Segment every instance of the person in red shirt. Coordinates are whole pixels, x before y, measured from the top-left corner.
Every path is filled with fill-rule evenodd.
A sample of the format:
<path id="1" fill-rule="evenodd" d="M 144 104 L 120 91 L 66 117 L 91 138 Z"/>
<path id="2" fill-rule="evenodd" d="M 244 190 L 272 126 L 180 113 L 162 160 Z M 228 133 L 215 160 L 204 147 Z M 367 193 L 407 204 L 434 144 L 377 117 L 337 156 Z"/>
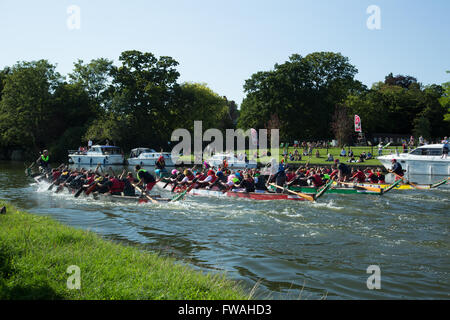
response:
<path id="1" fill-rule="evenodd" d="M 382 170 L 379 168 L 378 167 L 376 174 L 378 178 L 378 180 L 380 184 L 384 184 L 385 182 L 385 177 L 382 173 Z"/>
<path id="2" fill-rule="evenodd" d="M 286 172 L 286 182 L 290 182 L 292 180 L 296 177 L 296 174 L 289 169 L 287 169 Z"/>
<path id="3" fill-rule="evenodd" d="M 352 176 L 349 180 L 352 181 L 355 179 L 356 179 L 356 182 L 361 183 L 365 182 L 366 180 L 366 176 L 362 170 L 360 169 L 358 169 Z"/>
<path id="4" fill-rule="evenodd" d="M 366 169 L 367 179 L 370 183 L 372 183 L 377 184 L 379 181 L 378 177 L 373 171 L 368 168 Z"/>
<path id="5" fill-rule="evenodd" d="M 311 174 L 308 178 L 310 180 L 311 180 L 315 188 L 317 188 L 323 185 L 324 185 L 324 181 L 322 179 L 320 175 L 313 170 L 312 169 Z"/>

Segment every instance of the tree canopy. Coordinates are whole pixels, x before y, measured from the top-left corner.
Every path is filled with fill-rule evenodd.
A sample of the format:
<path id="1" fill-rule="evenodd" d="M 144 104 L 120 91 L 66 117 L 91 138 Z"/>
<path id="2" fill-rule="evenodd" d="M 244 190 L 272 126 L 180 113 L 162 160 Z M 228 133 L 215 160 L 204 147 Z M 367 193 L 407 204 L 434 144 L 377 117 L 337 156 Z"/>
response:
<path id="1" fill-rule="evenodd" d="M 413 76 L 388 74 L 383 81 L 376 82 L 370 89 L 354 78 L 358 71 L 344 55 L 332 52 L 315 52 L 304 56 L 293 54 L 282 64 L 275 63 L 273 70 L 257 71 L 246 80 L 243 88 L 246 94 L 241 106 L 212 90 L 204 83 L 180 82 L 179 63 L 169 56 L 158 57 L 151 53 L 131 50 L 120 53 L 117 66 L 113 61 L 103 58 L 94 59 L 86 63 L 80 59 L 75 62 L 72 72 L 65 77 L 57 73 L 55 65 L 46 60 L 19 62 L 0 71 L 0 152 L 22 149 L 29 151 L 33 158 L 40 149 L 49 149 L 54 159 L 65 160 L 69 149 L 75 149 L 91 140 L 101 144 L 107 139 L 127 151 L 136 147 L 146 147 L 170 149 L 169 141 L 173 130 L 183 128 L 193 131 L 194 121 L 203 120 L 202 129 L 215 128 L 223 131 L 236 128 L 280 129 L 280 137 L 285 141 L 336 138 L 344 144 L 353 131 L 353 117 L 355 113 L 361 117 L 363 130 L 368 136 L 375 133 L 391 133 L 421 135 L 429 139 L 447 136 L 450 128 L 450 83 L 423 85 Z"/>

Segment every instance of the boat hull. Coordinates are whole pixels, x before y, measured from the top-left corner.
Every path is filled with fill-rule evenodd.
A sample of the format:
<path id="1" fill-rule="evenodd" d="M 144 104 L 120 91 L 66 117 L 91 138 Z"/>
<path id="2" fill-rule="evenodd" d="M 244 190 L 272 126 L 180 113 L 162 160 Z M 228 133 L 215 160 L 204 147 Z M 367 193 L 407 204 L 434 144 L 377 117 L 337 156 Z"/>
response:
<path id="1" fill-rule="evenodd" d="M 450 156 L 446 159 L 441 159 L 441 156 L 416 156 L 408 154 L 402 154 L 398 155 L 390 155 L 382 156 L 377 158 L 382 164 L 386 169 L 390 170 L 392 167 L 392 159 L 396 159 L 401 165 L 408 175 L 414 174 L 415 175 L 435 175 L 450 176 Z"/>
<path id="2" fill-rule="evenodd" d="M 345 187 L 330 187 L 326 192 L 326 193 L 331 194 L 358 194 L 362 193 L 367 194 L 379 194 L 378 190 L 377 192 L 361 188 Z M 296 192 L 307 193 L 315 193 L 317 190 L 313 187 L 293 186 L 288 189 Z"/>
<path id="3" fill-rule="evenodd" d="M 121 155 L 94 155 L 72 154 L 68 156 L 71 160 L 73 164 L 87 165 L 94 166 L 99 163 L 103 165 L 122 165 L 124 162 L 124 157 Z"/>
<path id="4" fill-rule="evenodd" d="M 307 200 L 297 195 L 289 194 L 278 193 L 258 192 L 252 192 L 248 193 L 240 189 L 238 190 L 223 192 L 218 190 L 198 189 L 192 189 L 186 194 L 197 196 L 217 197 L 222 198 L 230 197 L 237 198 L 242 198 L 254 200 L 261 200 L 265 201 L 274 200 L 282 200 L 303 201 Z M 161 188 L 165 186 L 165 182 L 158 182 L 157 186 Z M 185 190 L 176 188 L 174 192 L 179 193 Z"/>
<path id="5" fill-rule="evenodd" d="M 128 158 L 127 161 L 129 165 L 152 166 L 150 167 L 152 167 L 156 165 L 156 163 L 157 159 L 153 159 L 137 158 Z M 166 167 L 173 167 L 176 165 L 170 160 L 165 160 L 165 163 Z"/>

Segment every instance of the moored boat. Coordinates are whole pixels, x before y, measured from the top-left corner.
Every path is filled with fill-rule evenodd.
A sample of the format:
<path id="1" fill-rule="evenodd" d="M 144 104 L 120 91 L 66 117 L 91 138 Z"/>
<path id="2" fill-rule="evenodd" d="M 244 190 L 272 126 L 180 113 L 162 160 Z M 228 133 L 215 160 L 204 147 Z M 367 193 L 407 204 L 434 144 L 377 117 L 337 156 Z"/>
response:
<path id="1" fill-rule="evenodd" d="M 88 165 L 93 166 L 99 163 L 103 165 L 120 165 L 124 163 L 124 157 L 122 152 L 120 148 L 115 146 L 101 145 L 93 145 L 89 150 L 85 151 L 77 151 L 69 150 L 68 155 L 70 160 L 73 164 Z"/>
<path id="2" fill-rule="evenodd" d="M 171 167 L 175 166 L 176 160 L 177 159 L 173 159 L 171 153 L 167 152 L 158 152 L 153 149 L 147 148 L 136 148 L 131 150 L 130 156 L 127 160 L 128 164 L 131 165 L 152 166 L 156 166 L 156 162 L 160 156 L 163 156 L 166 167 Z"/>
<path id="3" fill-rule="evenodd" d="M 450 157 L 443 157 L 443 148 L 444 144 L 431 144 L 421 146 L 408 153 L 393 154 L 376 157 L 383 165 L 387 169 L 391 169 L 392 163 L 391 164 L 392 159 L 396 159 L 401 164 L 403 169 L 409 174 L 434 175 L 439 175 L 450 176 Z"/>

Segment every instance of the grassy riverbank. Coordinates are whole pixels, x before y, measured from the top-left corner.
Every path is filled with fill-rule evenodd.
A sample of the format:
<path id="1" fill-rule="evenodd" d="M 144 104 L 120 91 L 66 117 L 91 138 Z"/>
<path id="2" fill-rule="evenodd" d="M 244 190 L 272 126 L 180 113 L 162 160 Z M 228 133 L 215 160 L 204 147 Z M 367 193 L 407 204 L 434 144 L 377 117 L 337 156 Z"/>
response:
<path id="1" fill-rule="evenodd" d="M 7 214 L 0 214 L 0 299 L 151 299 L 198 300 L 211 299 L 248 299 L 249 295 L 234 282 L 225 279 L 223 275 L 204 274 L 176 262 L 173 259 L 142 251 L 137 248 L 114 243 L 103 239 L 94 233 L 65 226 L 49 218 L 22 212 L 10 205 L 0 202 L 0 207 L 7 206 Z M 67 273 L 68 266 L 78 266 L 80 271 L 80 289 L 68 289 L 67 282 L 70 277 L 75 275 L 74 271 Z"/>
<path id="2" fill-rule="evenodd" d="M 303 149 L 291 147 L 285 149 L 282 148 L 271 150 L 275 152 L 278 152 L 280 161 L 283 157 L 285 151 L 287 154 L 286 162 L 294 167 L 305 165 L 307 163 L 312 166 L 317 165 L 332 165 L 335 161 L 327 161 L 328 155 L 329 154 L 333 155 L 333 159 L 337 159 L 351 166 L 372 166 L 383 167 L 380 161 L 376 159 L 378 155 L 377 147 L 347 147 L 345 148 L 347 155 L 345 156 L 340 156 L 342 148 L 317 148 L 313 149 L 312 155 L 303 155 Z M 355 160 L 359 160 L 359 155 L 364 152 L 367 154 L 372 153 L 372 159 L 366 160 L 363 162 L 350 162 L 351 158 L 347 156 L 350 149 L 353 151 Z M 301 160 L 297 160 L 293 161 L 289 159 L 289 153 L 294 154 L 296 149 L 301 156 Z M 179 161 L 190 162 L 194 162 L 194 158 L 193 154 L 188 156 L 181 156 Z M 259 156 L 258 161 L 262 163 L 269 163 L 273 156 Z M 396 147 L 382 150 L 382 155 L 388 155 L 386 154 L 396 153 Z M 270 150 L 262 149 L 264 150 L 258 150 L 263 154 Z M 244 151 L 248 156 L 250 155 L 249 150 Z M 400 148 L 397 147 L 398 152 L 402 152 Z M 318 155 L 315 154 L 318 150 Z"/>

